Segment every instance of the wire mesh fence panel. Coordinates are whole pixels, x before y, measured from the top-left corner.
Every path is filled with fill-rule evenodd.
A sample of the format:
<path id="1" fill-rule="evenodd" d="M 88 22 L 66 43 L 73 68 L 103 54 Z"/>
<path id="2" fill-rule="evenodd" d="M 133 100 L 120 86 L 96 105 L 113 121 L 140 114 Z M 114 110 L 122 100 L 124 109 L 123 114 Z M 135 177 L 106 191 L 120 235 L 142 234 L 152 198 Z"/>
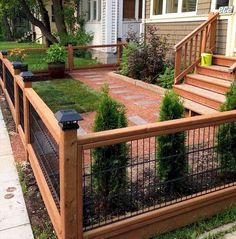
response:
<path id="1" fill-rule="evenodd" d="M 8 69 L 9 68 L 5 67 L 5 74 L 6 84 L 6 88 L 11 100 L 12 103 L 15 107 L 15 103 L 14 96 L 15 95 L 14 88 L 14 78 L 11 73 Z"/>
<path id="2" fill-rule="evenodd" d="M 24 132 L 24 114 L 23 99 L 23 92 L 21 88 L 19 86 L 19 110 L 20 120 L 20 124 Z"/>
<path id="3" fill-rule="evenodd" d="M 236 178 L 236 123 L 228 123 L 217 126 L 202 128 L 160 136 L 134 140 L 128 142 L 105 146 L 97 148 L 87 149 L 83 151 L 83 175 L 84 227 L 85 231 L 115 222 L 173 204 L 233 185 Z M 221 135 L 226 133 L 227 144 Z M 231 157 L 228 157 L 229 152 L 231 153 Z"/>
<path id="4" fill-rule="evenodd" d="M 58 208 L 59 208 L 60 192 L 59 169 L 59 147 L 44 123 L 35 110 L 31 104 L 29 109 L 30 119 L 30 142 L 33 148 L 45 177 L 53 197 Z"/>

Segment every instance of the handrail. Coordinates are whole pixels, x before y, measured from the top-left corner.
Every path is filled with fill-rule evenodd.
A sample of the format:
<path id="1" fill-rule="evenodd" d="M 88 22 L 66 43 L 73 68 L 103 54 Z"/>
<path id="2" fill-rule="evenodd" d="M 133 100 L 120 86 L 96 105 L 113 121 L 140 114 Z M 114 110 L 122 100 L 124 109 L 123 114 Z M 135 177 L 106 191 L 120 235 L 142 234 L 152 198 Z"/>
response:
<path id="1" fill-rule="evenodd" d="M 216 36 L 216 27 L 217 19 L 219 15 L 219 12 L 215 13 L 210 13 L 208 20 L 203 23 L 183 39 L 179 43 L 174 46 L 175 52 L 175 67 L 174 84 L 176 84 L 192 70 L 193 70 L 200 60 L 201 53 L 206 51 L 213 52 L 215 48 Z"/>

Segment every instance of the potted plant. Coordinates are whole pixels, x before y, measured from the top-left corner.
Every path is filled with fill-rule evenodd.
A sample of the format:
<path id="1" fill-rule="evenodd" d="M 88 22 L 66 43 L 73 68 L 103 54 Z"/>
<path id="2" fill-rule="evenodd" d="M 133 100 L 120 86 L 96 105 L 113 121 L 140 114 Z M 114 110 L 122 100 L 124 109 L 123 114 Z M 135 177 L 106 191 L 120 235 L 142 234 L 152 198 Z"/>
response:
<path id="1" fill-rule="evenodd" d="M 48 69 L 49 73 L 52 78 L 62 78 L 64 77 L 65 69 L 65 60 L 66 62 L 67 53 L 65 47 L 57 43 L 55 43 L 50 46 L 46 53 L 46 60 L 48 64 Z"/>

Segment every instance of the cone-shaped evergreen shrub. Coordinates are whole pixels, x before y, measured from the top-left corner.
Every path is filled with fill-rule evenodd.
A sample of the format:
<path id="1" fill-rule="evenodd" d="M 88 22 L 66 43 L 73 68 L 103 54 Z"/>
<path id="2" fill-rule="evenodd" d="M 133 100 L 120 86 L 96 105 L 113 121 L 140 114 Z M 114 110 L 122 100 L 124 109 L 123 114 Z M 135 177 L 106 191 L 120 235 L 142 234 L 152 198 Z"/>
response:
<path id="1" fill-rule="evenodd" d="M 219 161 L 221 165 L 222 171 L 226 173 L 235 171 L 236 169 L 236 125 L 233 121 L 232 123 L 228 123 L 220 125 L 219 128 L 217 136 L 218 148 Z M 236 108 L 236 87 L 232 84 L 230 90 L 226 95 L 226 101 L 221 107 L 221 111 L 235 110 Z"/>
<path id="2" fill-rule="evenodd" d="M 119 203 L 121 202 L 122 194 L 126 188 L 127 180 L 127 148 L 126 143 L 117 144 L 100 147 L 93 150 L 93 158 L 94 160 L 92 169 L 93 177 L 93 188 L 97 196 L 101 197 L 102 206 L 107 208 L 116 207 L 120 207 Z M 109 96 L 108 91 L 108 87 L 104 85 L 101 101 L 98 108 L 94 124 L 94 130 L 95 132 L 114 129 L 126 127 L 127 125 L 127 119 L 125 113 L 125 107 L 114 100 Z"/>
<path id="3" fill-rule="evenodd" d="M 164 182 L 180 178 L 184 176 L 188 173 L 188 165 L 186 155 L 185 136 L 185 132 L 180 132 L 176 133 L 157 137 L 157 153 L 158 173 L 161 181 Z M 178 119 L 183 117 L 184 113 L 184 107 L 182 102 L 179 96 L 172 90 L 167 93 L 162 101 L 160 111 L 160 121 L 164 121 Z"/>

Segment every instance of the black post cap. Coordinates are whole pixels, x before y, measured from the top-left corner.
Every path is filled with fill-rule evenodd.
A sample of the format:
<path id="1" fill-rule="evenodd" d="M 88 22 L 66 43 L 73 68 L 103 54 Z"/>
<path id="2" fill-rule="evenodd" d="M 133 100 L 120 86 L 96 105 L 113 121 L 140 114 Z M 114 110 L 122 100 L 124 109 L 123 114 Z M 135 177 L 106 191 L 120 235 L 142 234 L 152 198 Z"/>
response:
<path id="1" fill-rule="evenodd" d="M 13 61 L 12 64 L 14 69 L 22 69 L 23 63 L 20 61 Z"/>
<path id="2" fill-rule="evenodd" d="M 6 50 L 1 50 L 1 54 L 4 56 L 7 56 L 8 55 L 8 51 Z"/>
<path id="3" fill-rule="evenodd" d="M 35 76 L 31 71 L 22 71 L 20 74 L 20 75 L 23 79 L 24 82 L 29 82 L 34 80 Z"/>
<path id="4" fill-rule="evenodd" d="M 79 128 L 78 121 L 84 120 L 83 119 L 79 113 L 75 110 L 69 109 L 67 110 L 61 110 L 55 113 L 55 118 L 57 119 L 60 126 L 63 130 L 77 129 Z"/>

